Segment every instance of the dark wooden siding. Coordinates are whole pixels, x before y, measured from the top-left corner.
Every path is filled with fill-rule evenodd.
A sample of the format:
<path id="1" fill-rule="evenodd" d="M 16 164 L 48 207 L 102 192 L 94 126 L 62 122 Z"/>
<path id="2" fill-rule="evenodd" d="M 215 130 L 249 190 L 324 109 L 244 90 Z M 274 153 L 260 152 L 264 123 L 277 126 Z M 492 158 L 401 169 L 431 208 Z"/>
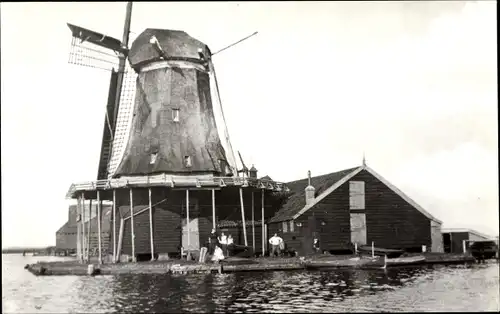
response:
<path id="1" fill-rule="evenodd" d="M 469 233 L 467 232 L 455 232 L 451 233 L 451 252 L 449 253 L 462 253 L 463 251 L 463 240 L 469 240 Z"/>
<path id="2" fill-rule="evenodd" d="M 371 244 L 372 240 L 376 247 L 409 249 L 414 248 L 420 248 L 425 244 L 428 248 L 432 247 L 430 221 L 431 220 L 407 202 L 381 182 L 366 171 L 364 170 L 351 179 L 351 181 L 365 181 L 365 206 L 367 230 L 367 244 Z M 348 183 L 346 183 L 347 189 L 347 198 L 348 196 Z"/>
<path id="3" fill-rule="evenodd" d="M 153 188 L 152 192 L 154 247 L 156 253 L 179 253 L 182 241 L 182 219 L 187 214 L 182 209 L 185 202 L 185 191 Z M 198 222 L 200 242 L 200 247 L 207 245 L 209 235 L 213 227 L 212 223 L 212 195 L 211 190 L 204 190 L 196 191 L 192 190 L 190 194 L 190 218 L 198 217 Z M 218 220 L 230 219 L 241 222 L 241 208 L 238 188 L 229 188 L 216 191 L 216 216 Z M 134 217 L 135 245 L 136 254 L 150 253 L 149 209 Z M 120 217 L 130 217 L 129 211 L 130 195 L 127 189 L 117 191 L 117 205 L 119 209 L 116 225 L 116 237 L 119 238 Z M 134 203 L 134 213 L 149 206 L 149 198 L 147 189 L 134 189 L 133 199 Z M 122 254 L 131 254 L 131 240 L 130 219 L 126 219 L 122 245 Z M 251 198 L 250 190 L 244 190 L 245 219 L 250 222 L 252 217 Z M 260 190 L 254 197 L 254 218 L 259 221 L 262 219 L 261 215 Z M 241 227 L 228 230 L 232 235 L 236 244 L 244 244 L 243 231 Z M 262 235 L 261 226 L 256 226 L 256 249 L 260 251 Z M 265 218 L 269 219 L 275 212 L 275 208 L 269 204 L 265 204 Z M 247 237 L 249 246 L 252 246 L 252 229 L 250 224 L 247 228 Z M 198 203 L 198 211 L 193 210 L 194 198 Z M 109 249 L 112 253 L 112 239 L 109 243 Z M 157 205 L 154 204 L 166 199 L 166 201 Z"/>
<path id="4" fill-rule="evenodd" d="M 295 220 L 295 223 L 299 222 L 302 226 L 295 225 L 293 233 L 288 232 L 282 233 L 282 222 L 269 224 L 269 238 L 274 232 L 278 232 L 288 246 L 295 249 L 300 252 L 312 246 L 312 240 L 308 239 L 304 239 L 304 232 L 310 229 L 318 235 L 321 245 L 321 250 L 344 250 L 349 248 L 350 236 L 349 192 L 349 184 L 344 184 L 322 200 L 312 208 Z M 310 215 L 314 217 L 314 225 L 309 219 Z"/>
<path id="5" fill-rule="evenodd" d="M 423 246 L 431 247 L 431 235 L 430 220 L 415 208 L 409 204 L 384 184 L 367 172 L 363 170 L 351 179 L 351 181 L 365 181 L 365 210 L 356 210 L 366 214 L 367 234 L 367 241 L 369 245 L 373 241 L 376 247 L 409 249 Z M 302 223 L 301 227 L 295 226 L 295 233 L 282 232 L 282 222 L 269 224 L 269 237 L 275 232 L 279 233 L 287 244 L 292 247 L 307 246 L 312 246 L 312 243 L 304 243 L 304 232 L 318 232 L 322 250 L 343 250 L 350 249 L 350 240 L 349 180 L 294 221 Z M 313 221 L 315 226 L 310 226 Z M 311 216 L 315 217 L 310 220 Z"/>

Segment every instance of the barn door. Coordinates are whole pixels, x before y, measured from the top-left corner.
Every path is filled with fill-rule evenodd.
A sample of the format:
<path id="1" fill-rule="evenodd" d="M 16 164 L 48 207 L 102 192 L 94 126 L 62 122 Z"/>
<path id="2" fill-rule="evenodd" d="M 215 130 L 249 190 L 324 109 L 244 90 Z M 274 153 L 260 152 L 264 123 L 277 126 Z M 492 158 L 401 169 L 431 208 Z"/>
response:
<path id="1" fill-rule="evenodd" d="M 186 205 L 187 204 L 183 203 L 182 216 L 182 247 L 186 250 L 199 250 L 200 248 L 199 222 L 198 220 L 199 214 L 197 198 L 190 198 L 189 203 L 189 230 L 188 227 Z M 189 245 L 188 242 L 188 229 L 189 231 Z"/>
<path id="2" fill-rule="evenodd" d="M 317 237 L 321 244 L 320 234 L 317 230 L 317 226 L 315 217 L 311 215 L 311 216 L 308 217 L 307 225 L 303 228 L 301 228 L 302 250 L 301 255 L 307 255 L 313 253 L 313 241 L 314 237 Z"/>
<path id="3" fill-rule="evenodd" d="M 351 236 L 351 241 L 353 244 L 356 243 L 359 245 L 366 245 L 367 241 L 366 222 L 366 217 L 365 213 L 352 213 L 350 214 Z"/>

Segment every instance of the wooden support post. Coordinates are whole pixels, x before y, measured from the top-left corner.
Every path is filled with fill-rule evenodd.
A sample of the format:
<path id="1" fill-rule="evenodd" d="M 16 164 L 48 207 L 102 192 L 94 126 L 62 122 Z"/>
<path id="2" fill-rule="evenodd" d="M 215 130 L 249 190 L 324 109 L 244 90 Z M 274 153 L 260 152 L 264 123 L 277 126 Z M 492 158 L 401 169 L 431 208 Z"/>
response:
<path id="1" fill-rule="evenodd" d="M 116 261 L 117 263 L 120 259 L 122 247 L 124 230 L 124 218 L 121 218 L 120 223 L 120 227 L 118 239 L 116 259 Z"/>
<path id="2" fill-rule="evenodd" d="M 265 229 L 264 202 L 264 189 L 262 189 L 261 192 L 261 210 L 262 236 L 262 256 L 266 255 L 265 254 L 265 245 L 267 238 L 266 240 L 265 233 Z"/>
<path id="3" fill-rule="evenodd" d="M 255 252 L 256 247 L 255 238 L 255 216 L 254 199 L 254 193 L 252 190 L 251 198 L 252 212 L 251 210 L 252 224 L 252 243 L 253 251 Z"/>
<path id="4" fill-rule="evenodd" d="M 154 261 L 154 246 L 153 227 L 153 221 L 152 202 L 152 193 L 151 186 L 148 190 L 149 194 L 149 212 L 150 232 L 150 239 L 151 257 L 151 261 Z"/>
<path id="5" fill-rule="evenodd" d="M 241 209 L 242 221 L 244 238 L 244 242 L 245 246 L 248 246 L 247 235 L 246 229 L 245 216 L 243 198 L 243 190 L 244 189 L 240 188 L 240 199 Z"/>
<path id="6" fill-rule="evenodd" d="M 102 252 L 101 237 L 102 239 L 101 232 L 101 207 L 102 203 L 100 197 L 100 192 L 101 191 L 97 190 L 97 219 L 98 239 L 98 264 L 102 264 Z"/>
<path id="7" fill-rule="evenodd" d="M 90 199 L 89 202 L 89 222 L 87 228 L 88 232 L 87 233 L 87 262 L 90 263 L 91 251 L 91 245 L 92 233 L 91 235 L 92 230 L 91 226 L 92 218 L 92 199 Z"/>
<path id="8" fill-rule="evenodd" d="M 186 247 L 187 251 L 188 249 L 187 258 L 190 257 L 190 245 L 191 247 L 190 238 L 190 225 L 189 206 L 189 191 L 190 190 L 186 189 L 186 221 L 187 239 L 187 249 Z"/>
<path id="9" fill-rule="evenodd" d="M 113 190 L 113 218 L 112 216 L 113 222 L 113 238 L 112 236 L 113 242 L 113 262 L 116 262 L 117 253 L 116 250 L 116 210 L 116 190 Z"/>
<path id="10" fill-rule="evenodd" d="M 213 227 L 214 231 L 216 228 L 216 222 L 215 205 L 215 189 L 212 189 L 212 213 Z"/>
<path id="11" fill-rule="evenodd" d="M 86 261 L 87 259 L 87 251 L 86 249 L 88 245 L 86 242 L 85 221 L 86 216 L 85 213 L 85 202 L 84 193 L 82 193 L 82 247 L 83 257 L 83 261 Z"/>
<path id="12" fill-rule="evenodd" d="M 131 230 L 131 235 L 132 257 L 132 261 L 135 262 L 136 261 L 135 252 L 135 242 L 134 223 L 133 203 L 133 191 L 131 187 L 130 192 L 130 204 Z"/>
<path id="13" fill-rule="evenodd" d="M 463 240 L 462 244 L 463 248 L 463 253 L 466 253 L 467 249 L 466 251 L 466 240 Z"/>
<path id="14" fill-rule="evenodd" d="M 82 200 L 80 195 L 77 200 L 77 244 L 77 258 L 81 263 L 83 260 L 82 250 L 81 243 L 81 206 Z"/>
<path id="15" fill-rule="evenodd" d="M 374 250 L 374 243 L 372 240 L 372 257 L 373 259 L 375 255 Z"/>

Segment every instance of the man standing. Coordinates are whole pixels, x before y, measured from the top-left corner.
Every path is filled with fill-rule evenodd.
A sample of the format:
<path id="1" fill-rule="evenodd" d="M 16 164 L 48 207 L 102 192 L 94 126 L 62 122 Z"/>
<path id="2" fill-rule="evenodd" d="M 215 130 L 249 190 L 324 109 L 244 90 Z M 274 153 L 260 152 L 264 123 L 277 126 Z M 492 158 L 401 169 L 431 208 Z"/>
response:
<path id="1" fill-rule="evenodd" d="M 215 250 L 215 246 L 216 246 L 218 241 L 215 228 L 214 230 L 213 228 L 209 237 L 209 254 L 212 255 L 213 255 Z"/>
<path id="2" fill-rule="evenodd" d="M 283 242 L 283 239 L 276 234 L 278 233 L 275 233 L 274 236 L 269 239 L 269 243 L 270 243 L 272 247 L 271 250 L 271 254 L 270 256 L 274 257 L 275 255 L 280 256 L 281 253 L 280 246 Z"/>
<path id="3" fill-rule="evenodd" d="M 227 255 L 227 236 L 223 233 L 225 232 L 221 232 L 221 236 L 219 238 L 219 243 L 221 247 L 223 254 Z"/>

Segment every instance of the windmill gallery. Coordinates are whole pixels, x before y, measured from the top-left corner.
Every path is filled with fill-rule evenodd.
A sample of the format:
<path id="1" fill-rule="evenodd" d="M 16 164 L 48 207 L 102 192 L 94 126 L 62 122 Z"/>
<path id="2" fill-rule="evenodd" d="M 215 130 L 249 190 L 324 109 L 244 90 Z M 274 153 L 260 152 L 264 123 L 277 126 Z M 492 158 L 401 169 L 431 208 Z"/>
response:
<path id="1" fill-rule="evenodd" d="M 272 180 L 269 176 L 259 177 L 256 167 L 247 168 L 240 154 L 242 169 L 238 168 L 224 118 L 215 69 L 209 47 L 183 31 L 159 29 L 146 29 L 128 46 L 132 4 L 128 2 L 124 33 L 122 41 L 70 24 L 73 45 L 77 51 L 73 53 L 73 63 L 84 65 L 82 53 L 98 47 L 112 51 L 118 56 L 118 71 L 112 69 L 97 181 L 72 184 L 66 198 L 77 200 L 77 205 L 70 206 L 69 220 L 56 234 L 58 245 L 76 246 L 77 259 L 82 263 L 90 263 L 93 254 L 100 265 L 127 261 L 192 259 L 203 251 L 213 229 L 233 235 L 235 243 L 252 255 L 266 255 L 269 251 L 267 239 L 277 232 L 285 240 L 287 251 L 299 256 L 307 256 L 313 252 L 313 239 L 319 239 L 322 252 L 347 254 L 369 248 L 371 255 L 382 255 L 429 252 L 443 252 L 441 222 L 364 163 L 360 166 L 316 177 L 285 183 Z M 127 88 L 126 80 L 131 80 L 134 85 Z"/>

